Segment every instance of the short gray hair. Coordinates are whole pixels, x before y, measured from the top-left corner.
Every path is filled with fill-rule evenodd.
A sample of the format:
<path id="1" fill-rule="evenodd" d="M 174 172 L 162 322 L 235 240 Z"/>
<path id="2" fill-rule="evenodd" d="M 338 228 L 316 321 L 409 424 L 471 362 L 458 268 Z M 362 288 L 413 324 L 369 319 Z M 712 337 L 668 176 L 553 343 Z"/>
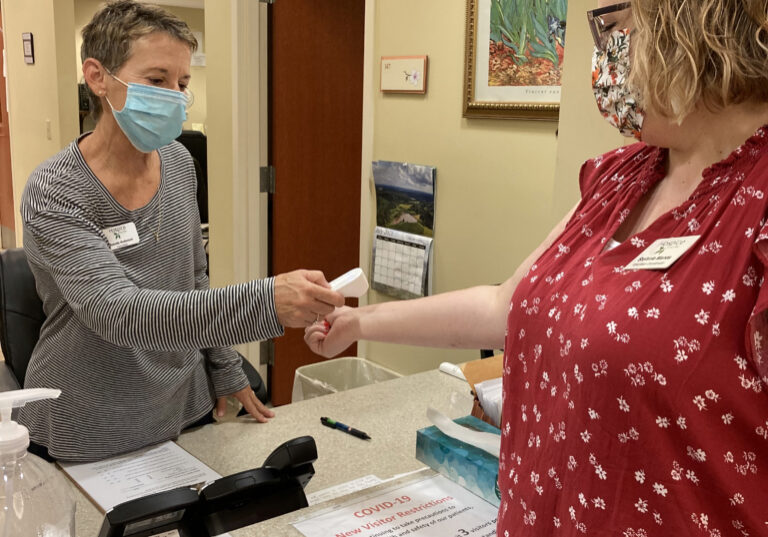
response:
<path id="1" fill-rule="evenodd" d="M 82 30 L 81 58 L 83 62 L 89 58 L 97 59 L 109 72 L 116 72 L 129 59 L 133 42 L 139 38 L 155 32 L 164 32 L 188 45 L 193 53 L 198 47 L 197 41 L 186 23 L 171 13 L 155 5 L 140 3 L 134 0 L 113 0 L 95 14 L 93 18 Z M 97 121 L 100 116 L 102 109 L 100 100 L 87 85 L 92 115 Z"/>

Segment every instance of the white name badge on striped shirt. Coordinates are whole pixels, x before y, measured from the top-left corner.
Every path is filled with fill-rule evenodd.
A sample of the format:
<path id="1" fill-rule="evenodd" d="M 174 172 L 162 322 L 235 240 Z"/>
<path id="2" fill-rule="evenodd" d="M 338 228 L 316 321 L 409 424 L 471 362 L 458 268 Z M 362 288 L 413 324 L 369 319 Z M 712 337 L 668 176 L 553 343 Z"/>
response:
<path id="1" fill-rule="evenodd" d="M 627 270 L 662 270 L 668 268 L 684 254 L 700 238 L 700 234 L 695 236 L 689 236 L 659 239 L 654 242 L 631 262 L 623 268 Z"/>
<path id="2" fill-rule="evenodd" d="M 115 250 L 132 245 L 137 244 L 140 242 L 139 236 L 135 225 L 132 221 L 127 223 L 102 229 L 102 231 L 106 237 L 111 250 Z"/>

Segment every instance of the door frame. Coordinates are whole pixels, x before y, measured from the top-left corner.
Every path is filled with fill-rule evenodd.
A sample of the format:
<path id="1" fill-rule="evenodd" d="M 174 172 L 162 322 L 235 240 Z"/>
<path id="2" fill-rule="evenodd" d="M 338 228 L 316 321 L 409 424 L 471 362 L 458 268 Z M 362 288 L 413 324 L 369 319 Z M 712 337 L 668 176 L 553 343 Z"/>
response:
<path id="1" fill-rule="evenodd" d="M 239 222 L 235 229 L 245 229 L 242 261 L 244 273 L 242 281 L 268 277 L 268 193 L 261 193 L 260 168 L 268 164 L 268 62 L 267 4 L 250 0 L 238 0 L 238 9 L 233 11 L 233 37 L 237 42 L 234 50 L 233 89 L 237 87 L 237 98 L 232 97 L 235 104 L 233 116 L 234 153 L 237 187 L 233 190 L 243 192 L 244 205 L 238 215 Z M 269 390 L 266 360 L 262 359 L 260 342 L 251 342 L 241 346 L 240 352 L 256 367 Z"/>
<path id="2" fill-rule="evenodd" d="M 218 286 L 268 277 L 268 195 L 260 193 L 260 167 L 268 165 L 268 4 L 251 0 L 205 0 L 206 20 L 210 9 L 230 9 L 231 38 L 206 31 L 209 47 L 213 40 L 227 40 L 231 55 L 232 77 L 219 79 L 208 77 L 207 84 L 210 94 L 212 87 L 230 84 L 232 93 L 231 122 L 221 122 L 230 125 L 232 139 L 231 170 L 231 203 L 232 247 L 217 251 L 211 258 L 212 281 Z M 374 103 L 376 94 L 375 29 L 376 0 L 365 0 L 363 112 L 361 169 L 360 248 L 359 253 L 360 267 L 369 267 L 372 238 L 371 228 L 375 223 L 374 196 L 370 164 L 374 155 Z M 238 350 L 258 369 L 264 381 L 268 382 L 266 356 L 262 356 L 260 344 L 256 342 L 239 346 Z M 228 216 L 212 211 L 210 216 L 214 241 L 217 221 Z M 367 343 L 362 341 L 358 343 L 358 356 L 366 356 Z M 209 176 L 215 176 L 223 171 L 213 167 L 209 166 Z M 360 306 L 368 303 L 367 294 L 359 299 Z M 231 266 L 231 276 L 224 267 Z M 216 136 L 215 128 L 208 135 Z"/>
<path id="3" fill-rule="evenodd" d="M 217 185 L 224 193 L 224 197 L 210 207 L 210 271 L 212 285 L 219 287 L 267 277 L 267 227 L 268 223 L 267 194 L 260 193 L 260 167 L 267 165 L 267 4 L 250 0 L 205 0 L 206 28 L 210 13 L 228 10 L 229 32 L 206 30 L 207 55 L 218 50 L 218 56 L 209 58 L 209 66 L 218 61 L 228 62 L 224 69 L 230 76 L 207 76 L 207 97 L 219 95 L 231 98 L 230 104 L 224 106 L 219 117 L 209 123 L 208 135 L 209 159 L 209 192 Z M 256 342 L 237 346 L 238 350 L 257 368 L 266 383 L 268 378 L 266 364 L 261 365 L 260 344 Z M 209 153 L 217 140 L 231 140 L 231 146 L 223 160 Z M 213 109 L 208 102 L 209 118 Z"/>
<path id="4" fill-rule="evenodd" d="M 12 152 L 10 148 L 10 127 L 9 122 L 10 110 L 9 97 L 10 93 L 7 77 L 6 42 L 4 27 L 4 2 L 0 0 L 0 34 L 2 34 L 2 47 L 0 47 L 0 55 L 2 55 L 2 72 L 0 72 L 0 76 L 2 80 L 3 95 L 0 99 L 0 106 L 5 108 L 5 120 L 3 128 L 6 132 L 9 146 L 7 151 L 9 159 L 12 158 Z M 15 216 L 13 209 L 11 209 L 10 218 L 14 225 L 9 228 L 2 225 L 3 220 L 7 220 L 10 215 L 2 215 L 3 210 L 0 206 L 0 245 L 0 249 L 6 249 L 16 247 Z M 7 178 L 10 182 L 10 185 L 0 185 L 0 194 L 5 195 L 4 186 L 10 186 L 11 204 L 11 208 L 15 207 L 13 192 L 13 180 L 12 165 L 10 161 L 6 163 L 9 173 Z M 0 110 L 0 116 L 3 116 L 3 110 Z"/>

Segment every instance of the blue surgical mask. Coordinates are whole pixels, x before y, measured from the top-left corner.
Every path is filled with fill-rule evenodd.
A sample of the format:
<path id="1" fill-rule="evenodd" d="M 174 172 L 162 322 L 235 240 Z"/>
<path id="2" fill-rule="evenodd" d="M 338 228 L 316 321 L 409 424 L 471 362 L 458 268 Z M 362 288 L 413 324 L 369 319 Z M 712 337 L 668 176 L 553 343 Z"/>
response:
<path id="1" fill-rule="evenodd" d="M 186 119 L 187 96 L 182 92 L 146 85 L 134 83 L 127 84 L 110 73 L 112 77 L 127 87 L 126 101 L 122 110 L 116 111 L 107 97 L 107 101 L 117 123 L 130 142 L 141 152 L 148 153 L 168 144 L 178 137 L 182 131 L 182 124 Z"/>

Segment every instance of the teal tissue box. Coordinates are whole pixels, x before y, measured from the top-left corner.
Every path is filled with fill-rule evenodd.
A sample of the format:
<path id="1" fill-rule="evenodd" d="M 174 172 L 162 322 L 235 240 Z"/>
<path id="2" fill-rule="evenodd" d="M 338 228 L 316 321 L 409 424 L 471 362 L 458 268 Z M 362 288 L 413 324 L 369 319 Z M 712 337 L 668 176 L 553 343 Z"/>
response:
<path id="1" fill-rule="evenodd" d="M 499 460 L 485 451 L 445 435 L 435 425 L 417 431 L 416 458 L 444 476 L 496 506 L 500 505 L 500 491 L 498 487 L 498 470 Z M 476 430 L 500 435 L 500 429 L 472 416 L 464 416 L 453 421 L 458 424 Z"/>

